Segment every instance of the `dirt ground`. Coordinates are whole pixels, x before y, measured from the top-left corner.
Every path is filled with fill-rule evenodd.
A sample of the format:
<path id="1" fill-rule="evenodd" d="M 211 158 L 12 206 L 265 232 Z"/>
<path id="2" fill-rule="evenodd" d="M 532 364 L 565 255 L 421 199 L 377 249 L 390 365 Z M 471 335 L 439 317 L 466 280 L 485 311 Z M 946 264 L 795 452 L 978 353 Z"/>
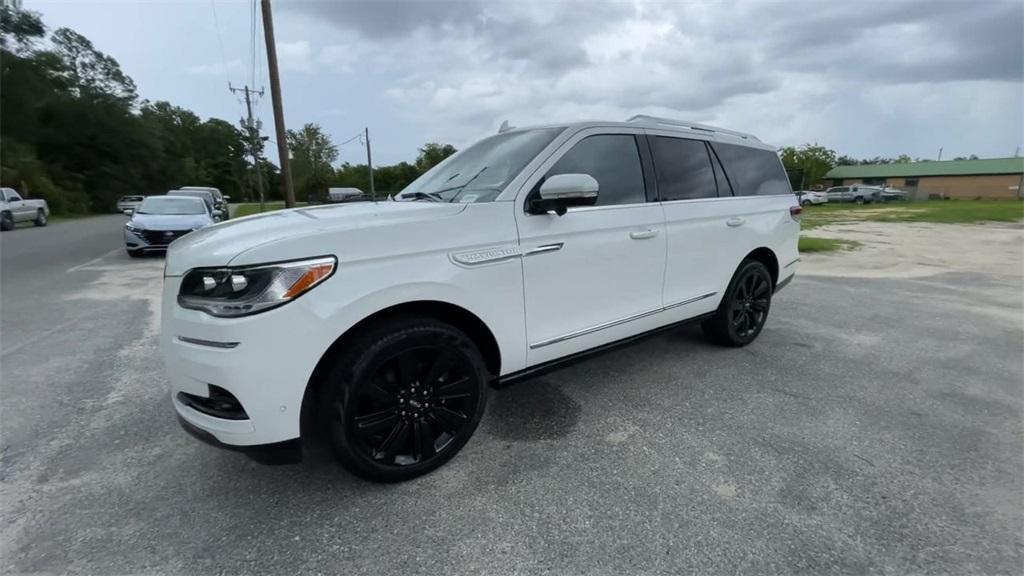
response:
<path id="1" fill-rule="evenodd" d="M 807 234 L 816 237 L 857 241 L 861 245 L 855 249 L 824 253 L 803 254 L 799 273 L 806 275 L 872 278 L 919 278 L 950 272 L 968 272 L 1017 278 L 1024 277 L 1024 224 L 987 223 L 983 224 L 956 224 L 865 222 L 830 224 L 816 229 Z"/>

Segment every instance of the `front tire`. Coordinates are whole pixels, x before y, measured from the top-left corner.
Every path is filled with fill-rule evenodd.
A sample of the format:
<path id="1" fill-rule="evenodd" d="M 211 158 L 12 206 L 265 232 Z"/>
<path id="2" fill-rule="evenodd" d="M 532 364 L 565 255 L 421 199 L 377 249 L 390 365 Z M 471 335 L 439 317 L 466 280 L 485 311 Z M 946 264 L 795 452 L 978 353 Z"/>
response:
<path id="1" fill-rule="evenodd" d="M 343 466 L 360 477 L 379 482 L 398 482 L 418 477 L 439 467 L 456 455 L 474 433 L 484 412 L 489 377 L 483 358 L 471 340 L 459 330 L 445 323 L 429 318 L 407 317 L 386 321 L 372 327 L 345 346 L 322 384 L 322 416 L 329 441 Z"/>
<path id="2" fill-rule="evenodd" d="M 865 198 L 860 196 L 859 196 L 854 199 L 855 204 L 860 205 L 864 205 L 865 203 Z"/>
<path id="3" fill-rule="evenodd" d="M 723 346 L 736 347 L 745 346 L 757 338 L 764 325 L 770 309 L 773 286 L 771 275 L 766 267 L 760 262 L 748 259 L 743 261 L 732 279 L 719 307 L 714 316 L 702 324 L 703 333 L 712 342 Z"/>
<path id="4" fill-rule="evenodd" d="M 34 225 L 39 227 L 46 226 L 48 222 L 47 217 L 43 209 L 38 209 L 36 217 L 34 220 Z"/>
<path id="5" fill-rule="evenodd" d="M 14 229 L 15 223 L 12 215 L 8 212 L 3 212 L 0 216 L 0 231 L 9 231 Z"/>
<path id="6" fill-rule="evenodd" d="M 807 207 L 809 206 L 813 203 L 809 200 L 803 200 L 800 204 L 802 205 L 800 206 Z"/>

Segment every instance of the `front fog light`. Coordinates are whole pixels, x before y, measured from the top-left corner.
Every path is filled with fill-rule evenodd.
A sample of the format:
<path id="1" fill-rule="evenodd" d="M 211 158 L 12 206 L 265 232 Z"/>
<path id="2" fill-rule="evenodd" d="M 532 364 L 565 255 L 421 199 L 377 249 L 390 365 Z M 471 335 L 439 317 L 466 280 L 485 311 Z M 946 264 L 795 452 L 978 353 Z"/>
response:
<path id="1" fill-rule="evenodd" d="M 336 268 L 337 260 L 333 255 L 305 260 L 241 267 L 195 269 L 188 272 L 183 279 L 178 297 L 179 305 L 185 308 L 201 310 L 214 316 L 223 317 L 235 317 L 258 313 L 284 304 L 297 298 L 331 276 Z"/>

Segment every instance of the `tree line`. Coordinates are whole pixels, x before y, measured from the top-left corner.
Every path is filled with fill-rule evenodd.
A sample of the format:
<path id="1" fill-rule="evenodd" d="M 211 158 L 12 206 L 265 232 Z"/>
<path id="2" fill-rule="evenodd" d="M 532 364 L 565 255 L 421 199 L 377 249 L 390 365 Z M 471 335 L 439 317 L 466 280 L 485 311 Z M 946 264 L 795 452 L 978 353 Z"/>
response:
<path id="1" fill-rule="evenodd" d="M 164 101 L 153 102 L 139 98 L 135 84 L 114 58 L 96 49 L 89 39 L 66 27 L 49 32 L 39 14 L 5 2 L 0 7 L 0 66 L 2 70 L 0 97 L 0 184 L 15 188 L 28 197 L 45 199 L 56 214 L 111 211 L 120 196 L 161 194 L 184 185 L 214 186 L 237 200 L 256 200 L 256 177 L 262 178 L 268 200 L 281 198 L 280 170 L 258 152 L 258 167 L 251 161 L 250 139 L 244 128 L 218 118 L 202 119 L 191 111 Z M 307 194 L 331 186 L 354 186 L 368 191 L 367 165 L 343 164 L 336 170 L 337 150 L 317 124 L 310 124 L 288 134 L 298 192 Z M 456 149 L 448 145 L 426 144 L 416 162 L 374 167 L 376 189 L 384 191 L 397 191 Z"/>
<path id="2" fill-rule="evenodd" d="M 916 162 L 929 162 L 933 160 L 925 158 L 912 158 L 908 155 L 902 154 L 894 158 L 882 157 L 876 157 L 869 159 L 857 159 L 846 155 L 838 156 L 834 150 L 815 144 L 805 144 L 798 147 L 784 147 L 779 150 L 780 157 L 790 179 L 792 188 L 796 190 L 805 189 L 823 178 L 829 171 L 838 166 L 881 164 L 896 164 Z M 977 160 L 979 156 L 973 155 L 965 157 L 956 157 L 952 160 Z"/>

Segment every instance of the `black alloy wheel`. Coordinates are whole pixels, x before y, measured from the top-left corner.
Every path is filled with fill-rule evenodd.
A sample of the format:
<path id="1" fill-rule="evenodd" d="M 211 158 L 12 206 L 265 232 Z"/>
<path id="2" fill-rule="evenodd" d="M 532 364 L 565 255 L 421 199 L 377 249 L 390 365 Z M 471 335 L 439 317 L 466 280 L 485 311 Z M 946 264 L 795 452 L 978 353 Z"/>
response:
<path id="1" fill-rule="evenodd" d="M 433 470 L 454 456 L 465 444 L 476 429 L 484 410 L 487 376 L 483 360 L 473 343 L 462 333 L 449 325 L 429 319 L 410 320 L 386 323 L 381 329 L 372 330 L 353 347 L 362 353 L 348 360 L 340 358 L 328 382 L 331 414 L 328 425 L 331 441 L 343 465 L 357 475 L 376 481 L 390 482 L 410 479 Z"/>
<path id="2" fill-rule="evenodd" d="M 751 260 L 745 260 L 736 272 L 718 309 L 713 317 L 702 324 L 705 335 L 713 342 L 718 344 L 737 347 L 747 345 L 755 339 L 763 328 L 770 309 L 773 286 L 771 275 L 762 263 Z"/>

